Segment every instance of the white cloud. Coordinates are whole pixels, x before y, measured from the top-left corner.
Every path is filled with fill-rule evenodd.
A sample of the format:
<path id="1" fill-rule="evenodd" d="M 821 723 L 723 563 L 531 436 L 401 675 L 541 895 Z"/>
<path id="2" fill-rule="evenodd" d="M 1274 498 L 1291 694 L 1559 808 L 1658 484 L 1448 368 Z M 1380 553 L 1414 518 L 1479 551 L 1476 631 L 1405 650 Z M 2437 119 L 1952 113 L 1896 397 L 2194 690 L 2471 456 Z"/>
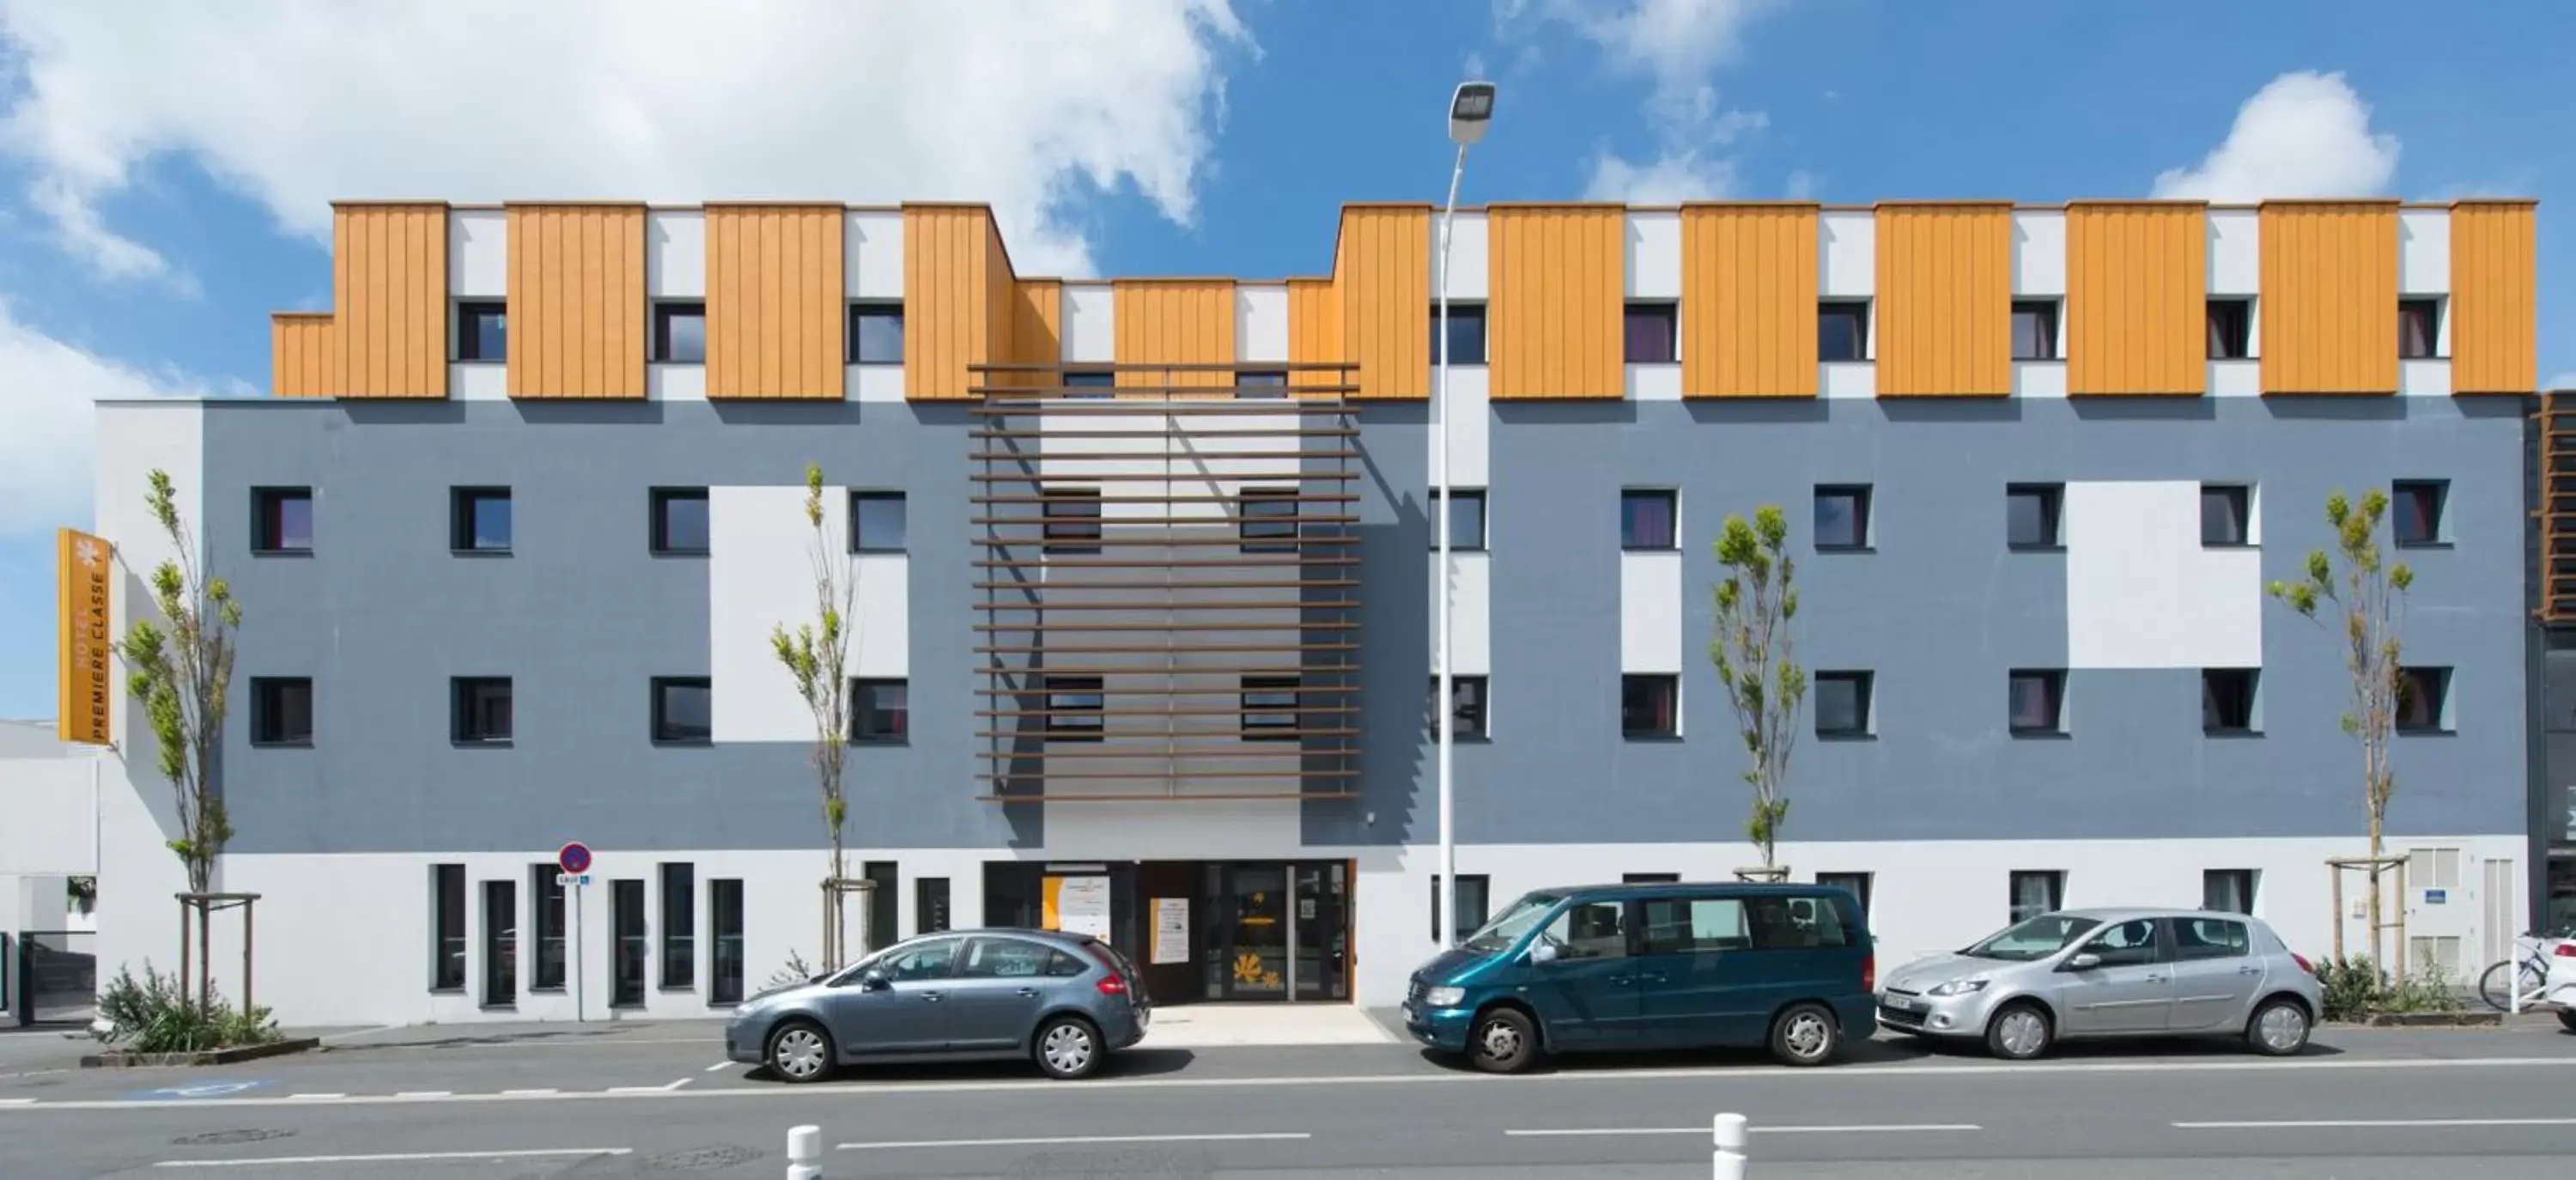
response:
<path id="1" fill-rule="evenodd" d="M 1584 199 L 1640 205 L 1670 205 L 1692 200 L 1709 200 L 1735 196 L 1738 190 L 1737 168 L 1731 159 L 1721 156 L 1704 156 L 1696 150 L 1665 154 L 1640 165 L 1605 151 L 1596 158 Z"/>
<path id="2" fill-rule="evenodd" d="M 0 420 L 9 424 L 0 433 L 0 536 L 91 521 L 95 400 L 251 393 L 236 382 L 221 388 L 186 374 L 146 371 L 109 359 L 55 339 L 18 320 L 4 302 L 0 307 Z"/>
<path id="3" fill-rule="evenodd" d="M 1495 14 L 1499 35 L 1525 34 L 1538 24 L 1561 24 L 1598 47 L 1613 75 L 1646 79 L 1650 89 L 1640 111 L 1654 132 L 1659 151 L 1641 163 L 1603 150 L 1594 156 L 1588 199 L 1654 203 L 1735 195 L 1737 188 L 1737 162 L 1721 149 L 1768 126 L 1763 113 L 1722 107 L 1711 79 L 1717 70 L 1740 55 L 1743 30 L 1757 17 L 1778 6 L 1778 0 L 1496 0 Z"/>
<path id="4" fill-rule="evenodd" d="M 2393 179 L 2401 151 L 2396 136 L 2371 131 L 2371 109 L 2338 73 L 2293 72 L 2275 78 L 2242 104 L 2226 139 L 2195 167 L 2166 170 L 2155 181 L 2154 196 L 2242 202 L 2274 198 L 2351 197 L 2381 194 Z"/>
<path id="5" fill-rule="evenodd" d="M 66 246 L 110 275 L 173 277 L 169 262 L 100 212 L 163 155 L 187 155 L 220 181 L 263 204 L 287 231 L 325 241 L 332 198 L 434 197 L 467 202 L 531 198 L 973 200 L 994 204 L 1023 271 L 1087 274 L 1092 266 L 1073 199 L 1088 186 L 1134 188 L 1168 218 L 1187 224 L 1222 103 L 1221 55 L 1253 46 L 1227 0 L 1031 0 L 859 5 L 790 0 L 622 0 L 615 4 L 543 0 L 280 0 L 248 6 L 180 0 L 109 4 L 0 0 L 0 28 L 19 93 L 0 119 L 0 148 L 33 172 L 28 198 Z"/>

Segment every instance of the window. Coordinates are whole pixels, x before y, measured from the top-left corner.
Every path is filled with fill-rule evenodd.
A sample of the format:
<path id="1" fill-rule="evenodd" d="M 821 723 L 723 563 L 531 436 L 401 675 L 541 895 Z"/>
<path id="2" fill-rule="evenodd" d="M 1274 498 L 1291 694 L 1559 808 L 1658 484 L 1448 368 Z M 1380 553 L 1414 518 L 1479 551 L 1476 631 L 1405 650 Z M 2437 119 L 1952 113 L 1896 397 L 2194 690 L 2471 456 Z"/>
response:
<path id="1" fill-rule="evenodd" d="M 552 862 L 529 865 L 528 877 L 533 904 L 534 958 L 529 987 L 533 991 L 561 991 L 566 985 L 566 937 L 565 886 L 559 883 L 560 867 Z"/>
<path id="2" fill-rule="evenodd" d="M 856 679 L 850 685 L 851 742 L 862 744 L 901 744 L 908 739 L 908 681 L 900 679 Z"/>
<path id="3" fill-rule="evenodd" d="M 1105 392 L 1095 392 L 1112 388 L 1115 384 L 1115 374 L 1106 370 L 1080 370 L 1063 373 L 1063 382 L 1069 398 L 1104 398 L 1112 396 Z"/>
<path id="4" fill-rule="evenodd" d="M 251 741 L 255 746 L 311 746 L 313 737 L 312 684 L 310 678 L 254 677 L 251 681 Z"/>
<path id="5" fill-rule="evenodd" d="M 459 677 L 452 679 L 452 740 L 459 744 L 507 745 L 513 741 L 513 682 L 507 677 Z"/>
<path id="6" fill-rule="evenodd" d="M 2243 299 L 2210 299 L 2207 304 L 2207 357 L 2212 360 L 2241 360 L 2250 358 L 2252 315 L 2251 301 Z"/>
<path id="7" fill-rule="evenodd" d="M 1873 674 L 1867 671 L 1821 671 L 1815 675 L 1816 735 L 1821 738 L 1857 738 L 1870 736 Z"/>
<path id="8" fill-rule="evenodd" d="M 2061 871 L 2015 871 L 2009 874 L 2009 923 L 2016 924 L 2061 909 L 2065 874 Z"/>
<path id="9" fill-rule="evenodd" d="M 2054 549 L 2062 547 L 2061 518 L 2063 486 L 2058 484 L 2017 484 L 2006 487 L 2008 548 L 2020 550 L 2037 549 Z"/>
<path id="10" fill-rule="evenodd" d="M 461 362 L 498 362 L 506 360 L 506 307 L 502 302 L 459 302 L 456 306 L 455 359 Z"/>
<path id="11" fill-rule="evenodd" d="M 1618 902 L 1591 902 L 1572 905 L 1548 925 L 1543 937 L 1557 945 L 1561 960 L 1621 959 L 1628 956 L 1626 913 L 1623 904 Z"/>
<path id="12" fill-rule="evenodd" d="M 897 365 L 904 363 L 904 311 L 901 303 L 852 303 L 849 309 L 848 337 L 849 363 Z"/>
<path id="13" fill-rule="evenodd" d="M 432 866 L 432 991 L 462 991 L 466 984 L 466 894 L 463 864 L 438 864 Z"/>
<path id="14" fill-rule="evenodd" d="M 2024 300 L 2013 302 L 2011 313 L 2013 360 L 2057 360 L 2058 304 L 2052 300 Z"/>
<path id="15" fill-rule="evenodd" d="M 1677 496 L 1673 490 L 1625 489 L 1620 494 L 1621 548 L 1628 551 L 1647 551 L 1670 550 L 1677 548 L 1676 526 Z"/>
<path id="16" fill-rule="evenodd" d="M 1486 491 L 1479 489 L 1468 489 L 1452 487 L 1447 498 L 1452 551 L 1480 551 L 1486 548 Z M 1433 548 L 1437 547 L 1436 525 L 1432 540 Z M 1435 490 L 1433 498 L 1437 503 L 1440 498 Z"/>
<path id="17" fill-rule="evenodd" d="M 1677 360 L 1677 305 L 1671 302 L 1631 302 L 1626 305 L 1624 315 L 1624 341 L 1625 361 L 1630 364 L 1669 363 Z"/>
<path id="18" fill-rule="evenodd" d="M 850 493 L 851 552 L 903 553 L 907 546 L 908 509 L 904 493 L 868 491 Z"/>
<path id="19" fill-rule="evenodd" d="M 488 1007 L 514 1006 L 517 995 L 517 921 L 515 881 L 502 879 L 483 881 L 483 964 L 484 968 L 482 1005 Z"/>
<path id="20" fill-rule="evenodd" d="M 2400 732 L 2429 733 L 2449 732 L 2450 728 L 2447 693 L 2451 678 L 2451 669 L 2446 667 L 2408 667 L 2400 670 L 2397 691 L 2395 728 Z"/>
<path id="21" fill-rule="evenodd" d="M 653 309 L 651 360 L 664 363 L 704 364 L 706 357 L 705 306 L 703 302 L 669 302 L 656 304 Z"/>
<path id="22" fill-rule="evenodd" d="M 712 955 L 709 1001 L 712 1006 L 738 1003 L 744 998 L 744 915 L 742 881 L 738 879 L 718 879 L 709 881 Z"/>
<path id="23" fill-rule="evenodd" d="M 508 554 L 512 546 L 512 502 L 510 489 L 462 487 L 451 491 L 451 549 L 458 552 Z"/>
<path id="24" fill-rule="evenodd" d="M 1823 302 L 1818 308 L 1818 338 L 1819 360 L 1825 362 L 1859 362 L 1867 360 L 1867 304 L 1863 302 Z"/>
<path id="25" fill-rule="evenodd" d="M 1059 974 L 1053 967 L 1057 960 L 1064 960 L 1076 969 L 1062 974 L 1066 977 L 1079 976 L 1080 964 L 1070 956 L 1046 946 L 1021 939 L 988 936 L 972 939 L 966 957 L 956 974 L 960 979 L 1031 979 Z"/>
<path id="26" fill-rule="evenodd" d="M 1630 739 L 1653 738 L 1678 737 L 1677 718 L 1678 677 L 1670 674 L 1629 674 L 1622 677 L 1621 718 L 1623 736 Z"/>
<path id="27" fill-rule="evenodd" d="M 1873 874 L 1865 872 L 1819 872 L 1815 880 L 1820 887 L 1844 889 L 1858 901 L 1864 917 L 1870 912 L 1873 878 Z"/>
<path id="28" fill-rule="evenodd" d="M 704 744 L 712 741 L 711 680 L 704 678 L 659 678 L 651 680 L 652 704 L 652 741 L 663 744 Z"/>
<path id="29" fill-rule="evenodd" d="M 897 927 L 899 872 L 897 861 L 864 862 L 861 877 L 872 885 L 866 895 L 867 913 L 866 945 L 869 951 L 874 952 L 894 944 L 899 938 Z"/>
<path id="30" fill-rule="evenodd" d="M 1481 675 L 1458 675 L 1453 673 L 1451 677 L 1453 716 L 1451 731 L 1453 739 L 1481 739 L 1486 737 L 1488 677 Z M 1426 700 L 1428 724 L 1436 741 L 1438 724 L 1437 703 L 1439 678 L 1435 673 L 1430 679 Z"/>
<path id="31" fill-rule="evenodd" d="M 2395 481 L 2392 486 L 2393 509 L 2391 527 L 2395 544 L 2401 547 L 2422 547 L 2441 545 L 2445 539 L 2446 525 L 2444 514 L 2447 498 L 2447 481 Z"/>
<path id="32" fill-rule="evenodd" d="M 2255 871 L 2248 869 L 2212 869 L 2203 872 L 2203 911 L 2252 914 L 2256 884 Z"/>
<path id="33" fill-rule="evenodd" d="M 1869 548 L 1871 489 L 1866 485 L 1819 485 L 1814 492 L 1814 545 L 1818 551 L 1860 551 Z"/>
<path id="34" fill-rule="evenodd" d="M 1051 556 L 1101 553 L 1101 492 L 1097 489 L 1048 488 L 1043 492 L 1044 552 Z"/>
<path id="35" fill-rule="evenodd" d="M 2204 483 L 2201 488 L 2201 537 L 2204 547 L 2240 547 L 2250 545 L 2250 488 L 2244 485 Z"/>
<path id="36" fill-rule="evenodd" d="M 2256 693 L 2259 671 L 2251 668 L 2214 668 L 2202 670 L 2202 695 L 2204 732 L 2213 735 L 2247 735 L 2256 732 Z"/>
<path id="37" fill-rule="evenodd" d="M 2101 967 L 2134 966 L 2151 964 L 2157 961 L 2160 953 L 2159 923 L 2153 919 L 2136 919 L 2106 926 L 2080 947 L 2078 952 L 2098 955 Z"/>
<path id="38" fill-rule="evenodd" d="M 1486 365 L 1486 309 L 1483 303 L 1453 301 L 1448 304 L 1448 361 L 1453 365 Z M 1439 306 L 1435 302 L 1430 315 L 1431 341 L 1429 359 L 1436 366 L 1442 358 L 1441 343 L 1442 320 Z"/>
<path id="39" fill-rule="evenodd" d="M 312 496 L 310 488 L 258 488 L 253 491 L 254 511 L 253 552 L 265 554 L 309 554 L 314 547 Z"/>
<path id="40" fill-rule="evenodd" d="M 951 929 L 950 902 L 950 881 L 944 877 L 923 877 L 916 879 L 916 934 L 938 933 Z"/>
<path id="41" fill-rule="evenodd" d="M 1100 676 L 1051 675 L 1040 678 L 1046 694 L 1045 707 L 1047 711 L 1045 733 L 1052 740 L 1098 742 L 1103 740 L 1105 726 L 1103 680 Z"/>
<path id="42" fill-rule="evenodd" d="M 918 944 L 882 958 L 877 967 L 891 982 L 901 982 L 945 979 L 951 977 L 957 953 L 965 939 L 961 938 L 941 938 Z"/>
<path id="43" fill-rule="evenodd" d="M 1642 953 L 1646 955 L 1700 954 L 1751 950 L 1754 944 L 1741 898 L 1681 897 L 1657 897 L 1642 901 Z"/>
<path id="44" fill-rule="evenodd" d="M 1242 738 L 1247 741 L 1294 741 L 1299 724 L 1299 676 L 1293 675 L 1246 675 L 1241 678 Z"/>
<path id="45" fill-rule="evenodd" d="M 2399 304 L 2399 354 L 2402 359 L 2431 359 L 2437 356 L 2441 302 L 2437 299 L 2404 299 Z"/>
<path id="46" fill-rule="evenodd" d="M 2184 917 L 2172 919 L 2171 924 L 2174 940 L 2174 959 L 2183 961 L 2248 957 L 2250 944 L 2246 923 L 2219 918 Z"/>
<path id="47" fill-rule="evenodd" d="M 1490 877 L 1480 874 L 1459 874 L 1452 925 L 1453 937 L 1443 944 L 1463 942 L 1484 926 L 1488 917 L 1490 893 Z M 1432 899 L 1431 910 L 1432 937 L 1435 943 L 1443 943 L 1438 926 L 1443 877 L 1435 873 L 1431 880 Z"/>
<path id="48" fill-rule="evenodd" d="M 1238 527 L 1241 552 L 1248 554 L 1297 553 L 1300 534 L 1298 490 L 1292 487 L 1245 487 L 1238 496 Z"/>
<path id="49" fill-rule="evenodd" d="M 2063 734 L 2063 706 L 2064 672 L 2060 670 L 2013 670 L 2009 676 L 2009 729 L 2014 736 L 2054 736 Z"/>
<path id="50" fill-rule="evenodd" d="M 1256 398 L 1264 399 L 1283 398 L 1287 396 L 1288 374 L 1284 371 L 1243 371 L 1235 374 L 1236 397 L 1249 399 Z"/>
<path id="51" fill-rule="evenodd" d="M 650 493 L 650 550 L 656 555 L 705 555 L 710 542 L 708 494 L 705 488 L 655 488 Z"/>
<path id="52" fill-rule="evenodd" d="M 612 1007 L 640 1007 L 644 1002 L 650 943 L 646 928 L 644 880 L 639 878 L 611 880 L 610 887 L 612 976 L 609 1002 Z"/>

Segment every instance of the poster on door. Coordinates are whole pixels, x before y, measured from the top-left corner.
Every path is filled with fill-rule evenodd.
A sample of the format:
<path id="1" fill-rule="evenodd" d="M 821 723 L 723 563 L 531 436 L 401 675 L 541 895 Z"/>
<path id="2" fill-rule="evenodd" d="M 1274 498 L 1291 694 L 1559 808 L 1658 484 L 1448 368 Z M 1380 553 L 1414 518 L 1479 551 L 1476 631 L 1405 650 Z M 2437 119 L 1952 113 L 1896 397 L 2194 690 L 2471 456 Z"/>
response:
<path id="1" fill-rule="evenodd" d="M 1055 929 L 1068 933 L 1085 934 L 1107 941 L 1111 932 L 1111 909 L 1110 880 L 1106 875 L 1050 878 L 1054 891 Z"/>
<path id="2" fill-rule="evenodd" d="M 1156 898 L 1154 907 L 1155 921 L 1150 950 L 1150 962 L 1156 965 L 1185 963 L 1189 961 L 1189 898 Z"/>

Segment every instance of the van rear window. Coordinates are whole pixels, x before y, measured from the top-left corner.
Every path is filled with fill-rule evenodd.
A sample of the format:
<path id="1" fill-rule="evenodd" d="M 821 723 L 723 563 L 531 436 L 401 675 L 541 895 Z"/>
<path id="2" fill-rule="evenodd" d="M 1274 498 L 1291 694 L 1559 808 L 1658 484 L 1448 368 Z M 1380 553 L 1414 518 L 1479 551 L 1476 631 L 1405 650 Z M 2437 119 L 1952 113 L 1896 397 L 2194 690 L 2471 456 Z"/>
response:
<path id="1" fill-rule="evenodd" d="M 1851 945 L 1848 905 L 1836 896 L 1683 896 L 1650 897 L 1643 902 L 1645 955 L 1842 948 Z"/>

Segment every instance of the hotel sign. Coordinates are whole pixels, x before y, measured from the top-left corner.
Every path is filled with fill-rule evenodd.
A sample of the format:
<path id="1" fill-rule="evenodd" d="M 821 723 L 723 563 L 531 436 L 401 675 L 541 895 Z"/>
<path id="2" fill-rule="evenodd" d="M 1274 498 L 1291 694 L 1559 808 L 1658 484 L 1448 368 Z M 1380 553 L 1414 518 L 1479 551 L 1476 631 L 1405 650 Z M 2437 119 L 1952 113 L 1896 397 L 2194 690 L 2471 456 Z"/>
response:
<path id="1" fill-rule="evenodd" d="M 110 591 L 113 565 L 112 545 L 98 537 L 67 528 L 58 533 L 58 736 L 61 741 L 102 746 L 112 744 L 113 685 L 111 680 L 112 624 Z"/>

